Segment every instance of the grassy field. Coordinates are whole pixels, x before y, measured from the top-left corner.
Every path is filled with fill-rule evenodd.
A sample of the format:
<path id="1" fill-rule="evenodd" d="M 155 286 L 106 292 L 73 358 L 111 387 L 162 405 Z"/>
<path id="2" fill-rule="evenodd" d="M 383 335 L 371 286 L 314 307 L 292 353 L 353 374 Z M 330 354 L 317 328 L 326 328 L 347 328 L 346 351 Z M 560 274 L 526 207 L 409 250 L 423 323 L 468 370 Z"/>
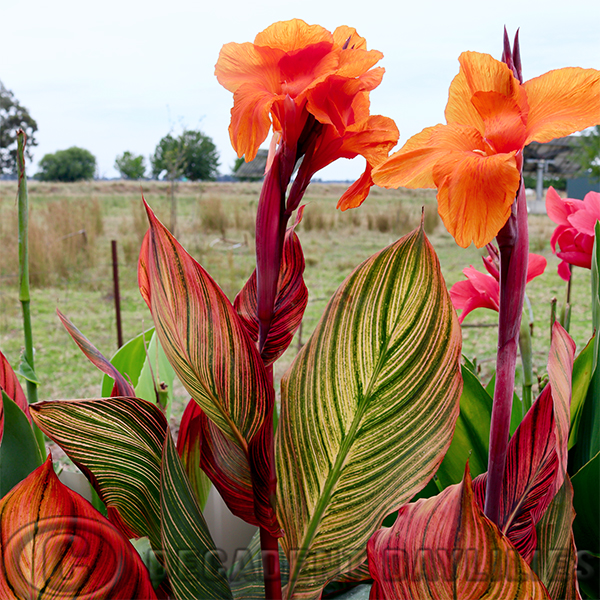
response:
<path id="1" fill-rule="evenodd" d="M 98 397 L 100 375 L 75 346 L 54 315 L 58 307 L 109 357 L 117 348 L 110 250 L 111 239 L 118 241 L 124 339 L 129 339 L 153 324 L 137 288 L 136 265 L 139 246 L 146 228 L 139 182 L 93 182 L 73 184 L 30 183 L 32 280 L 34 285 L 32 300 L 36 369 L 41 382 L 40 399 Z M 418 225 L 422 206 L 426 207 L 426 230 L 439 258 L 448 287 L 463 277 L 461 270 L 471 264 L 482 271 L 481 250 L 459 248 L 440 223 L 435 210 L 435 191 L 383 190 L 375 187 L 361 208 L 343 213 L 334 208 L 345 187 L 340 184 L 311 184 L 305 197 L 306 212 L 298 231 L 307 258 L 305 277 L 310 296 L 302 330 L 274 370 L 279 381 L 301 344 L 311 334 L 331 294 L 358 263 Z M 189 252 L 209 271 L 232 301 L 254 267 L 254 218 L 260 186 L 252 183 L 181 183 L 178 188 L 178 237 Z M 16 368 L 23 340 L 17 282 L 16 183 L 0 181 L 0 349 Z M 555 272 L 558 262 L 551 252 L 548 241 L 555 225 L 545 216 L 530 215 L 531 250 L 548 258 L 546 273 L 529 284 L 527 292 L 533 307 L 536 322 L 533 341 L 535 370 L 540 376 L 544 373 L 549 344 L 550 301 L 555 296 L 561 304 L 566 288 Z M 463 329 L 463 353 L 470 358 L 476 357 L 485 379 L 494 365 L 497 313 L 480 309 L 469 316 Z M 591 334 L 590 271 L 575 269 L 571 332 L 580 350 Z M 159 182 L 142 182 L 144 196 L 163 222 L 170 223 L 169 185 Z M 186 401 L 185 390 L 177 388 L 176 417 Z"/>

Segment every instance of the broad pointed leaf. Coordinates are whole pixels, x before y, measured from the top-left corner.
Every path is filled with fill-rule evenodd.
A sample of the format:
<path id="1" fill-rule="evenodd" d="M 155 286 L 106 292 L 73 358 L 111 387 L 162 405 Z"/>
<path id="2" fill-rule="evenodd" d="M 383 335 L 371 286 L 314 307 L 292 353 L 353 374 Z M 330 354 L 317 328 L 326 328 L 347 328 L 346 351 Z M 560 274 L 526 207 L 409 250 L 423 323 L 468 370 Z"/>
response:
<path id="1" fill-rule="evenodd" d="M 268 335 L 261 355 L 266 365 L 270 365 L 280 357 L 290 344 L 295 333 L 301 322 L 308 299 L 308 291 L 304 283 L 303 276 L 305 265 L 304 256 L 299 239 L 294 230 L 301 218 L 301 209 L 299 213 L 299 217 L 294 226 L 288 228 L 285 237 L 273 317 Z M 257 315 L 257 295 L 256 270 L 255 269 L 248 281 L 234 300 L 234 306 L 254 342 L 258 344 L 259 328 L 259 323 Z"/>
<path id="2" fill-rule="evenodd" d="M 574 528 L 578 549 L 600 555 L 600 452 L 595 457 L 580 469 L 572 478 L 572 483 L 574 491 L 574 505 L 576 516 Z"/>
<path id="3" fill-rule="evenodd" d="M 203 441 L 202 431 L 203 423 L 203 412 L 192 398 L 184 411 L 180 424 L 177 441 L 177 451 L 183 462 L 188 477 L 201 508 L 203 509 L 208 498 L 211 482 L 201 468 L 201 464 Z"/>
<path id="4" fill-rule="evenodd" d="M 573 366 L 572 387 L 571 416 L 570 420 L 571 424 L 568 447 L 569 451 L 576 443 L 578 439 L 578 433 L 584 405 L 590 383 L 592 377 L 595 336 L 594 335 L 583 350 L 579 354 L 575 360 Z"/>
<path id="5" fill-rule="evenodd" d="M 526 561 L 530 562 L 536 547 L 537 538 L 535 526 L 562 485 L 565 476 L 569 425 L 571 376 L 575 346 L 567 332 L 556 322 L 549 358 L 548 369 L 550 382 L 528 412 L 510 441 L 508 447 L 498 526 L 518 550 Z M 475 495 L 482 509 L 484 505 L 487 477 L 487 472 L 474 480 L 473 485 Z"/>
<path id="6" fill-rule="evenodd" d="M 92 598 L 96 600 L 147 600 L 156 599 L 147 571 L 140 558 L 127 539 L 86 501 L 61 483 L 55 475 L 50 457 L 0 501 L 0 597 L 4 600 L 18 600 L 33 598 L 40 600 L 55 600 L 61 598 Z"/>
<path id="7" fill-rule="evenodd" d="M 85 355 L 97 368 L 111 377 L 114 381 L 114 385 L 111 396 L 135 396 L 135 392 L 132 385 L 119 372 L 80 331 L 72 322 L 57 309 L 57 314 L 70 335 Z"/>
<path id="8" fill-rule="evenodd" d="M 140 374 L 137 384 L 135 386 L 136 397 L 142 398 L 154 403 L 158 402 L 161 408 L 165 413 L 168 419 L 170 418 L 173 395 L 173 385 L 175 377 L 175 373 L 166 356 L 161 346 L 157 335 L 154 333 L 147 348 L 147 353 L 144 357 Z"/>
<path id="9" fill-rule="evenodd" d="M 166 419 L 157 406 L 136 398 L 109 398 L 94 400 L 69 400 L 54 402 L 41 402 L 31 406 L 32 418 L 42 431 L 58 444 L 90 480 L 107 508 L 109 518 L 128 537 L 148 536 L 155 551 L 160 549 L 160 477 L 162 450 L 167 424 Z"/>
<path id="10" fill-rule="evenodd" d="M 0 499 L 4 496 L 16 485 L 42 464 L 43 459 L 31 425 L 22 409 L 8 396 L 4 390 L 0 390 L 0 399 L 2 403 L 3 409 L 5 431 L 0 444 Z"/>
<path id="11" fill-rule="evenodd" d="M 460 400 L 460 412 L 450 447 L 436 474 L 440 483 L 444 487 L 461 481 L 464 473 L 464 466 L 468 459 L 472 475 L 476 476 L 487 471 L 487 465 L 492 398 L 469 368 L 463 366 L 462 370 L 463 382 L 463 388 Z"/>
<path id="12" fill-rule="evenodd" d="M 120 348 L 115 353 L 111 358 L 110 363 L 122 374 L 129 380 L 134 387 L 137 385 L 142 368 L 146 359 L 146 348 L 155 332 L 153 327 L 136 336 L 127 342 Z M 104 375 L 102 381 L 101 397 L 110 397 L 114 383 L 111 377 Z"/>
<path id="13" fill-rule="evenodd" d="M 508 541 L 484 515 L 474 498 L 467 466 L 463 482 L 449 487 L 435 497 L 404 505 L 399 511 L 398 519 L 392 528 L 379 530 L 368 543 L 369 566 L 375 582 L 370 598 L 380 600 L 430 599 L 527 600 L 550 598 L 542 583 Z"/>
<path id="14" fill-rule="evenodd" d="M 448 448 L 458 413 L 462 381 L 460 373 L 461 332 L 435 254 L 420 228 L 362 263 L 343 283 L 328 304 L 324 316 L 281 383 L 282 408 L 277 437 L 278 511 L 285 534 L 282 541 L 290 562 L 290 579 L 286 597 L 318 598 L 323 586 L 337 575 L 351 570 L 364 561 L 366 542 L 386 516 L 416 494 L 431 479 Z"/>
<path id="15" fill-rule="evenodd" d="M 567 474 L 563 485 L 554 498 L 548 509 L 536 527 L 538 540 L 535 563 L 535 570 L 547 589 L 551 598 L 565 600 L 578 600 L 582 597 L 579 592 L 577 580 L 577 553 L 573 537 L 572 525 L 575 515 L 573 508 L 573 489 Z"/>
<path id="16" fill-rule="evenodd" d="M 193 490 L 185 474 L 184 468 L 179 458 L 169 430 L 167 431 L 164 442 L 161 481 L 161 515 L 163 556 L 175 597 L 179 599 L 209 598 L 226 600 L 232 597 L 224 570 Z"/>
<path id="17" fill-rule="evenodd" d="M 150 226 L 141 249 L 138 274 L 141 293 L 151 310 L 161 345 L 181 382 L 206 415 L 221 431 L 228 444 L 235 446 L 240 459 L 229 464 L 238 470 L 229 474 L 231 478 L 252 481 L 253 496 L 244 499 L 245 504 L 254 503 L 255 511 L 249 522 L 263 526 L 276 535 L 280 535 L 279 526 L 271 504 L 262 500 L 274 495 L 274 482 L 264 475 L 268 470 L 260 466 L 271 462 L 271 448 L 260 433 L 267 420 L 271 419 L 274 402 L 274 393 L 262 361 L 243 324 L 226 296 L 203 268 L 194 260 L 147 208 Z M 236 513 L 236 507 L 230 505 L 232 512 Z"/>
<path id="18" fill-rule="evenodd" d="M 4 391 L 10 399 L 16 403 L 26 415 L 27 419 L 31 422 L 27 399 L 15 373 L 10 364 L 2 352 L 0 352 L 0 391 Z M 1 403 L 0 406 L 0 443 L 3 435 L 3 424 L 4 418 Z"/>

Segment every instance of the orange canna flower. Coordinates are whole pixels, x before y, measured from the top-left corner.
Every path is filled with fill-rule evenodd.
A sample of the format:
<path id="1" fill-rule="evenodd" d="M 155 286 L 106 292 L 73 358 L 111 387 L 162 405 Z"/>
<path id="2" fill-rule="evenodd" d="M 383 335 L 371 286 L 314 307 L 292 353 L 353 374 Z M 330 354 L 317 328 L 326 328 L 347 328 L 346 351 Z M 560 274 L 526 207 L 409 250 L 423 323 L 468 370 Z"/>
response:
<path id="1" fill-rule="evenodd" d="M 367 158 L 367 170 L 355 188 L 356 193 L 353 201 L 345 199 L 344 204 L 358 205 L 363 201 L 372 182 L 370 176 L 372 168 L 386 157 L 399 138 L 394 121 L 385 117 L 371 116 L 369 112 L 369 92 L 381 82 L 385 69 L 373 67 L 383 56 L 379 51 L 367 49 L 366 40 L 357 34 L 355 29 L 345 26 L 339 27 L 332 33 L 317 25 L 309 25 L 298 19 L 275 23 L 256 36 L 254 43 L 229 43 L 222 48 L 215 70 L 218 81 L 235 95 L 229 132 L 232 144 L 237 153 L 250 161 L 273 127 L 275 143 L 285 146 L 293 162 L 304 155 L 302 180 L 308 178 L 306 185 L 315 172 L 340 157 L 351 158 L 359 154 Z"/>
<path id="2" fill-rule="evenodd" d="M 493 239 L 507 221 L 520 184 L 523 147 L 533 141 L 544 143 L 600 123 L 600 71 L 594 69 L 566 68 L 552 71 L 521 84 L 507 65 L 486 54 L 466 52 L 459 57 L 460 69 L 450 86 L 448 103 L 445 110 L 447 124 L 428 128 L 409 139 L 402 148 L 374 170 L 373 177 L 376 184 L 385 187 L 438 188 L 438 211 L 445 225 L 460 246 L 467 247 L 472 241 L 481 248 Z"/>

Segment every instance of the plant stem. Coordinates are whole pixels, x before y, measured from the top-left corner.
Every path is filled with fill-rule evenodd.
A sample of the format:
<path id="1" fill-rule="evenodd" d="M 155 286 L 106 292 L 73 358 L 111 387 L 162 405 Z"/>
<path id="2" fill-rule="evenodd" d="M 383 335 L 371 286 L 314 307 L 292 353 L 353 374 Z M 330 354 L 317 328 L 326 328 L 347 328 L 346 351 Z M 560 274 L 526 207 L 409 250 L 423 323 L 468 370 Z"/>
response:
<path id="1" fill-rule="evenodd" d="M 22 306 L 24 337 L 24 348 L 22 359 L 27 372 L 26 385 L 28 403 L 32 404 L 38 401 L 37 389 L 38 385 L 35 381 L 34 362 L 34 353 L 30 306 L 29 269 L 28 240 L 28 195 L 24 156 L 25 140 L 25 134 L 23 130 L 18 130 L 17 135 L 18 149 L 17 153 L 18 173 L 18 234 L 19 256 L 19 277 L 20 281 L 19 298 Z M 34 423 L 32 424 L 34 433 L 44 459 L 47 455 L 43 433 Z"/>
<path id="2" fill-rule="evenodd" d="M 528 257 L 528 248 L 527 209 L 524 185 L 521 183 L 511 217 L 499 233 L 497 239 L 500 252 L 500 302 L 496 381 L 491 420 L 487 484 L 484 513 L 491 521 L 498 525 L 500 500 L 505 469 L 514 386 L 518 341 L 525 291 Z"/>

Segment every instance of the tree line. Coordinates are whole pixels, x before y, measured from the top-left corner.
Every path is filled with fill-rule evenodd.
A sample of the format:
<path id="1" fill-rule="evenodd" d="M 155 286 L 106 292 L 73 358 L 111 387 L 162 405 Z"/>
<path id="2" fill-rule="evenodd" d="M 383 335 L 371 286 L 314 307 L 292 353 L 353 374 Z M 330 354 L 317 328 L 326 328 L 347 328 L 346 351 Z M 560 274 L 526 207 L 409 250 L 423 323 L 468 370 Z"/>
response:
<path id="1" fill-rule="evenodd" d="M 171 181 L 183 178 L 194 181 L 201 180 L 215 180 L 218 174 L 219 154 L 211 138 L 200 131 L 185 128 L 180 135 L 168 134 L 161 139 L 149 159 L 149 169 L 144 156 L 127 151 L 117 156 L 114 165 L 122 178 L 132 180 L 141 179 L 148 176 L 155 178 L 164 178 Z M 32 160 L 31 149 L 37 145 L 36 134 L 38 127 L 27 108 L 21 105 L 12 92 L 0 82 L 0 175 L 7 174 L 11 175 L 17 173 L 17 143 L 16 132 L 20 129 L 24 130 L 28 140 L 26 159 Z M 39 162 L 39 170 L 34 177 L 42 181 L 57 181 L 70 182 L 94 178 L 97 168 L 96 157 L 87 149 L 74 146 L 54 153 L 45 154 Z"/>
<path id="2" fill-rule="evenodd" d="M 174 181 L 183 178 L 190 180 L 213 180 L 218 176 L 219 154 L 211 138 L 198 130 L 184 129 L 180 135 L 167 134 L 158 143 L 147 164 L 144 156 L 127 151 L 116 157 L 114 165 L 122 178 L 132 180 L 141 179 L 147 176 Z M 32 160 L 31 149 L 38 144 L 35 135 L 39 127 L 28 111 L 0 81 L 0 175 L 16 173 L 17 140 L 16 133 L 19 128 L 24 130 L 28 140 L 26 158 Z M 34 177 L 42 181 L 72 181 L 92 179 L 96 173 L 97 163 L 95 156 L 87 150 L 76 146 L 44 155 L 39 164 L 39 171 Z M 594 181 L 600 181 L 600 126 L 595 126 L 580 136 L 575 159 L 581 166 L 580 174 L 587 175 Z M 237 159 L 233 169 L 234 173 L 244 159 Z"/>

